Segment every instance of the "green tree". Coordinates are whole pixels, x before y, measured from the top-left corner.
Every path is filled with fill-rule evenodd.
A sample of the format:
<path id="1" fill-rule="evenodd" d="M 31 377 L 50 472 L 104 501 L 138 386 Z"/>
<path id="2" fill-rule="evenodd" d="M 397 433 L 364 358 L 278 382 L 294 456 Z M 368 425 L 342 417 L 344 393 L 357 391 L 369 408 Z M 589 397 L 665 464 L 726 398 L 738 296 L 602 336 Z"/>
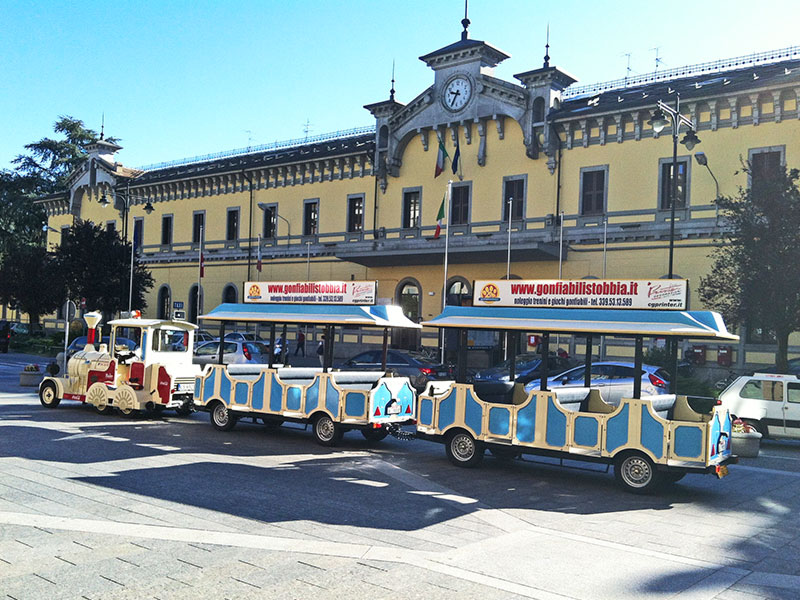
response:
<path id="1" fill-rule="evenodd" d="M 72 171 L 82 163 L 87 154 L 86 147 L 99 139 L 98 133 L 85 127 L 82 121 L 69 116 L 60 116 L 54 125 L 54 132 L 64 136 L 56 139 L 46 137 L 26 145 L 27 154 L 22 154 L 13 160 L 18 174 L 28 179 L 31 189 L 28 191 L 38 196 L 64 190 L 66 179 Z M 115 138 L 107 138 L 111 142 L 117 142 Z"/>
<path id="2" fill-rule="evenodd" d="M 39 245 L 43 243 L 42 225 L 45 221 L 46 216 L 43 210 L 32 203 L 32 196 L 30 192 L 31 180 L 14 172 L 3 170 L 0 174 L 0 263 L 14 248 Z"/>
<path id="3" fill-rule="evenodd" d="M 68 234 L 64 235 L 58 252 L 59 264 L 71 297 L 76 300 L 85 298 L 87 309 L 100 310 L 107 315 L 112 315 L 121 310 L 127 310 L 130 284 L 131 243 L 122 240 L 116 230 L 109 230 L 89 222 L 80 222 L 71 228 Z M 145 294 L 147 290 L 152 289 L 154 281 L 147 268 L 136 258 L 134 263 L 132 309 L 142 309 L 146 307 Z"/>
<path id="4" fill-rule="evenodd" d="M 722 241 L 712 254 L 713 263 L 710 274 L 700 280 L 700 297 L 705 305 L 722 313 L 726 320 L 735 324 L 750 323 L 774 332 L 777 341 L 776 364 L 779 371 L 785 372 L 787 365 L 788 340 L 791 333 L 800 329 L 800 215 L 800 190 L 798 186 L 799 170 L 776 169 L 767 176 L 760 172 L 754 176 L 751 164 L 744 164 L 743 171 L 751 178 L 750 188 L 740 188 L 736 197 L 720 197 L 716 201 L 728 224 Z"/>
<path id="5" fill-rule="evenodd" d="M 29 315 L 31 323 L 34 327 L 38 325 L 40 316 L 55 311 L 66 299 L 64 284 L 57 259 L 42 246 L 20 245 L 12 249 L 0 265 L 0 301 L 10 304 L 14 304 Z"/>

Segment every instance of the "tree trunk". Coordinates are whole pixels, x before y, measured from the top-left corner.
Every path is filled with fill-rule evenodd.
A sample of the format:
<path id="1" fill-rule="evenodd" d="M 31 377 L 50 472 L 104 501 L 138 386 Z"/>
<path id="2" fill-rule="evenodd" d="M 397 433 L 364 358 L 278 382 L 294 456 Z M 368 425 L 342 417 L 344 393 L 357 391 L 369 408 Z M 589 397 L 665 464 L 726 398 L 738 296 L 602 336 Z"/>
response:
<path id="1" fill-rule="evenodd" d="M 775 358 L 776 362 L 776 369 L 778 373 L 788 373 L 788 343 L 790 332 L 786 331 L 776 331 L 776 336 L 777 346 Z"/>

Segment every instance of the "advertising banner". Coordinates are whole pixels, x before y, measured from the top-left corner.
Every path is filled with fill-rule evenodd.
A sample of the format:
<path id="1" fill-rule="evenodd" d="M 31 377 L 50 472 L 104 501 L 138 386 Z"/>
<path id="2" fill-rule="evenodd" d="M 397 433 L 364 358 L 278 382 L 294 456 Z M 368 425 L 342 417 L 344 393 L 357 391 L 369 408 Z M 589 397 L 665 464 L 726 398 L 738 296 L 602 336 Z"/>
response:
<path id="1" fill-rule="evenodd" d="M 318 282 L 288 281 L 282 282 L 273 281 L 269 282 L 245 282 L 244 286 L 245 294 L 244 303 L 303 304 L 371 305 L 376 304 L 377 288 L 377 281 L 326 281 Z"/>
<path id="2" fill-rule="evenodd" d="M 653 309 L 668 310 L 687 310 L 688 281 L 679 279 L 633 280 L 494 280 L 474 281 L 473 306 L 585 308 Z"/>

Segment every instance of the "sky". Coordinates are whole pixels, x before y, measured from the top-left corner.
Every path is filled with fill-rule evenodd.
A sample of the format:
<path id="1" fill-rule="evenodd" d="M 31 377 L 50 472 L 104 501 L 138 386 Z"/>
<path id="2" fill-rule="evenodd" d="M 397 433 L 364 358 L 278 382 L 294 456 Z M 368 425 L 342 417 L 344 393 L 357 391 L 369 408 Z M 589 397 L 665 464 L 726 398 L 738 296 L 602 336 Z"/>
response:
<path id="1" fill-rule="evenodd" d="M 0 0 L 0 168 L 7 169 L 28 143 L 53 135 L 52 126 L 60 115 L 73 116 L 99 132 L 104 117 L 106 135 L 118 137 L 123 147 L 116 160 L 133 167 L 299 138 L 375 124 L 363 105 L 388 99 L 394 60 L 396 100 L 407 103 L 432 84 L 433 74 L 418 57 L 459 40 L 464 0 L 405 0 L 391 3 L 363 0 L 116 1 Z M 625 77 L 629 55 L 632 75 L 654 71 L 658 49 L 659 70 L 800 45 L 797 28 L 800 6 L 796 0 L 707 0 L 700 2 L 643 3 L 638 1 L 469 0 L 470 38 L 486 41 L 512 56 L 495 70 L 495 76 L 517 83 L 513 74 L 541 67 L 548 25 L 551 63 L 578 78 L 578 86 Z"/>

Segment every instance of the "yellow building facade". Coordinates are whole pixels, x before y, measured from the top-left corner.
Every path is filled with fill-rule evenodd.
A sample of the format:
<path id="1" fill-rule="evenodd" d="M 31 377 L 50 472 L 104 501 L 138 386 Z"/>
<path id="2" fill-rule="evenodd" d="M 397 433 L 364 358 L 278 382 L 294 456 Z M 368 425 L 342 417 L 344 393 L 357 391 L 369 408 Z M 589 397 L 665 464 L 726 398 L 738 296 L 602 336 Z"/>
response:
<path id="1" fill-rule="evenodd" d="M 86 163 L 71 176 L 67 193 L 43 199 L 52 229 L 70 226 L 76 218 L 109 224 L 140 245 L 141 257 L 157 282 L 147 297 L 146 316 L 163 318 L 181 310 L 190 321 L 201 313 L 224 301 L 241 301 L 244 280 L 377 280 L 380 301 L 401 303 L 412 318 L 427 319 L 439 313 L 443 304 L 445 243 L 448 247 L 447 297 L 451 303 L 470 293 L 472 280 L 510 276 L 528 279 L 653 278 L 669 276 L 670 238 L 673 242 L 673 275 L 690 280 L 690 308 L 701 308 L 697 287 L 710 268 L 710 255 L 725 225 L 713 205 L 717 194 L 731 196 L 750 184 L 741 163 L 749 160 L 758 174 L 782 166 L 800 166 L 800 50 L 795 48 L 584 87 L 546 58 L 542 67 L 517 74 L 513 82 L 495 78 L 493 67 L 511 57 L 487 43 L 470 39 L 465 28 L 459 41 L 421 57 L 432 70 L 433 83 L 406 104 L 390 99 L 364 106 L 375 118 L 375 127 L 137 170 L 125 168 L 113 159 L 119 147 L 102 141 L 91 148 Z M 691 150 L 680 144 L 674 161 L 672 126 L 657 133 L 650 123 L 659 100 L 674 110 L 678 100 L 687 124 L 679 127 L 680 138 L 692 127 L 702 144 Z M 753 333 L 733 350 L 738 365 L 772 362 L 770 341 Z M 445 234 L 435 239 L 436 216 L 452 180 Z M 677 171 L 674 235 L 670 233 L 673 166 Z M 442 174 L 434 176 L 440 144 L 447 153 Z M 198 280 L 201 237 L 206 275 Z M 395 344 L 411 346 L 420 340 L 395 338 Z M 453 174 L 452 163 L 458 153 L 460 168 Z M 49 243 L 58 244 L 59 234 L 51 233 Z M 714 361 L 716 348 L 708 348 L 708 359 Z M 260 251 L 263 269 L 256 270 Z"/>

